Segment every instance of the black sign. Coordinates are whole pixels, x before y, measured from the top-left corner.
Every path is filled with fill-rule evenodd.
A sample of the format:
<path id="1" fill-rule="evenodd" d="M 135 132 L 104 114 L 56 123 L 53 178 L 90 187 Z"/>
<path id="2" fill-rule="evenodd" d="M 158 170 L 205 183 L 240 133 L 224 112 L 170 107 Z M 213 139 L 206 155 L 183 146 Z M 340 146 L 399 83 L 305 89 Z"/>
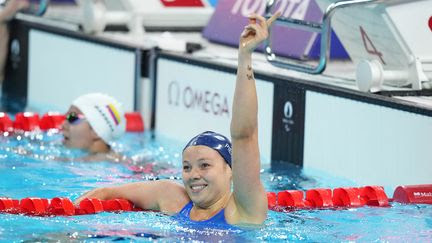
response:
<path id="1" fill-rule="evenodd" d="M 273 119 L 272 144 L 272 152 L 271 156 L 272 164 L 272 169 L 287 166 L 288 162 L 293 164 L 302 166 L 303 162 L 304 123 L 305 118 L 305 90 L 302 88 L 292 83 L 286 82 L 275 83 Z"/>
<path id="2" fill-rule="evenodd" d="M 28 27 L 22 25 L 17 21 L 15 20 L 11 22 L 9 27 L 10 33 L 8 56 L 5 73 L 5 79 L 2 88 L 2 104 L 4 109 L 11 112 L 15 112 L 22 111 L 26 105 L 27 95 L 28 55 Z"/>

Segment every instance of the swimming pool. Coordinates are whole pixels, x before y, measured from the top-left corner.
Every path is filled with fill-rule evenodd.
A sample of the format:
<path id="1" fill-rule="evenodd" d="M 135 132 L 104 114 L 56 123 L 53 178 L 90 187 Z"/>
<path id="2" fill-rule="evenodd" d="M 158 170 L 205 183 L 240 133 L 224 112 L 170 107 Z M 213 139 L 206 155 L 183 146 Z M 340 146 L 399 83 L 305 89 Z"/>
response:
<path id="1" fill-rule="evenodd" d="M 95 215 L 86 215 L 66 217 L 33 217 L 10 214 L 0 214 L 0 241 L 116 241 L 161 241 L 165 242 L 180 241 L 237 241 L 241 242 L 260 241 L 313 241 L 317 242 L 380 241 L 432 241 L 432 205 L 405 205 L 394 203 L 389 208 L 367 207 L 349 209 L 303 210 L 284 212 L 269 211 L 269 216 L 262 227 L 256 228 L 249 227 L 227 230 L 197 228 L 174 220 L 170 217 L 157 212 L 100 213 Z M 44 198 L 67 197 L 73 200 L 84 192 L 96 187 L 120 183 L 169 178 L 180 181 L 181 145 L 164 139 L 153 139 L 153 134 L 149 133 L 139 134 L 129 133 L 113 147 L 131 157 L 136 161 L 145 160 L 165 161 L 176 169 L 156 174 L 148 174 L 137 172 L 135 168 L 127 165 L 104 162 L 89 163 L 52 161 L 54 157 L 79 157 L 82 152 L 63 148 L 61 144 L 61 136 L 57 131 L 48 132 L 30 132 L 0 137 L 0 195 L 18 199 L 31 196 Z M 353 186 L 353 182 L 318 174 L 306 174 L 296 167 L 292 167 L 288 171 L 273 172 L 268 168 L 263 168 L 261 176 L 267 191 L 279 191 L 287 189 L 306 189 L 324 187 Z M 22 154 L 31 150 L 30 154 Z"/>

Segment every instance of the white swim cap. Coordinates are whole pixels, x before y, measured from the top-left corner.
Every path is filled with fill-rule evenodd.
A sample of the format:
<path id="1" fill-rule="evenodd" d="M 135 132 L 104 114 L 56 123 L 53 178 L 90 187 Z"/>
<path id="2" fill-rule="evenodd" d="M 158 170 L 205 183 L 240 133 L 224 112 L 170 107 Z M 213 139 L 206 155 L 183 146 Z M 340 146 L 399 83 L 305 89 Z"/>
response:
<path id="1" fill-rule="evenodd" d="M 89 93 L 91 94 L 86 94 L 79 97 L 72 102 L 72 105 L 76 106 L 84 115 L 91 126 L 98 136 L 108 144 L 109 144 L 122 135 L 125 131 L 125 123 L 126 123 L 123 109 L 121 104 L 117 100 L 110 96 L 104 94 L 98 93 Z"/>

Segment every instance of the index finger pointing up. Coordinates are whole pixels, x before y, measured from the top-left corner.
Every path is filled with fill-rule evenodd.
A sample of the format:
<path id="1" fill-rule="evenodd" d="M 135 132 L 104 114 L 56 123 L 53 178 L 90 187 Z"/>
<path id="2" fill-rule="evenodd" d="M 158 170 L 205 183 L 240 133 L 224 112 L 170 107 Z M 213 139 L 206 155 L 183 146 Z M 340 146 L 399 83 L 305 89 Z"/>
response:
<path id="1" fill-rule="evenodd" d="M 282 14 L 280 13 L 282 12 L 278 11 L 266 21 L 268 26 L 271 26 L 274 21 Z"/>

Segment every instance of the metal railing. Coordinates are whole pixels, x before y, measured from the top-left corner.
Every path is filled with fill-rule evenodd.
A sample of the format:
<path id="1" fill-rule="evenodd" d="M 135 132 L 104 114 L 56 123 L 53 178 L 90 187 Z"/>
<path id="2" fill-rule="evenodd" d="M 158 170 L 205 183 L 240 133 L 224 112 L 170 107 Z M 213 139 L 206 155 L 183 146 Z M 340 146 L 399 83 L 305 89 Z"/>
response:
<path id="1" fill-rule="evenodd" d="M 316 32 L 321 34 L 320 53 L 320 57 L 318 62 L 315 66 L 299 62 L 290 58 L 281 58 L 276 56 L 271 47 L 270 38 L 268 38 L 265 44 L 265 52 L 267 55 L 267 60 L 272 64 L 276 66 L 308 73 L 317 74 L 322 73 L 325 69 L 329 57 L 330 49 L 331 19 L 336 10 L 339 9 L 356 5 L 365 4 L 374 2 L 378 2 L 381 0 L 348 0 L 344 1 L 340 1 L 330 4 L 324 12 L 321 23 L 282 17 L 276 18 L 275 24 L 282 24 L 282 25 L 294 28 L 301 29 L 312 32 Z M 276 4 L 277 0 L 267 0 L 266 9 L 266 18 L 270 18 L 273 8 Z"/>

